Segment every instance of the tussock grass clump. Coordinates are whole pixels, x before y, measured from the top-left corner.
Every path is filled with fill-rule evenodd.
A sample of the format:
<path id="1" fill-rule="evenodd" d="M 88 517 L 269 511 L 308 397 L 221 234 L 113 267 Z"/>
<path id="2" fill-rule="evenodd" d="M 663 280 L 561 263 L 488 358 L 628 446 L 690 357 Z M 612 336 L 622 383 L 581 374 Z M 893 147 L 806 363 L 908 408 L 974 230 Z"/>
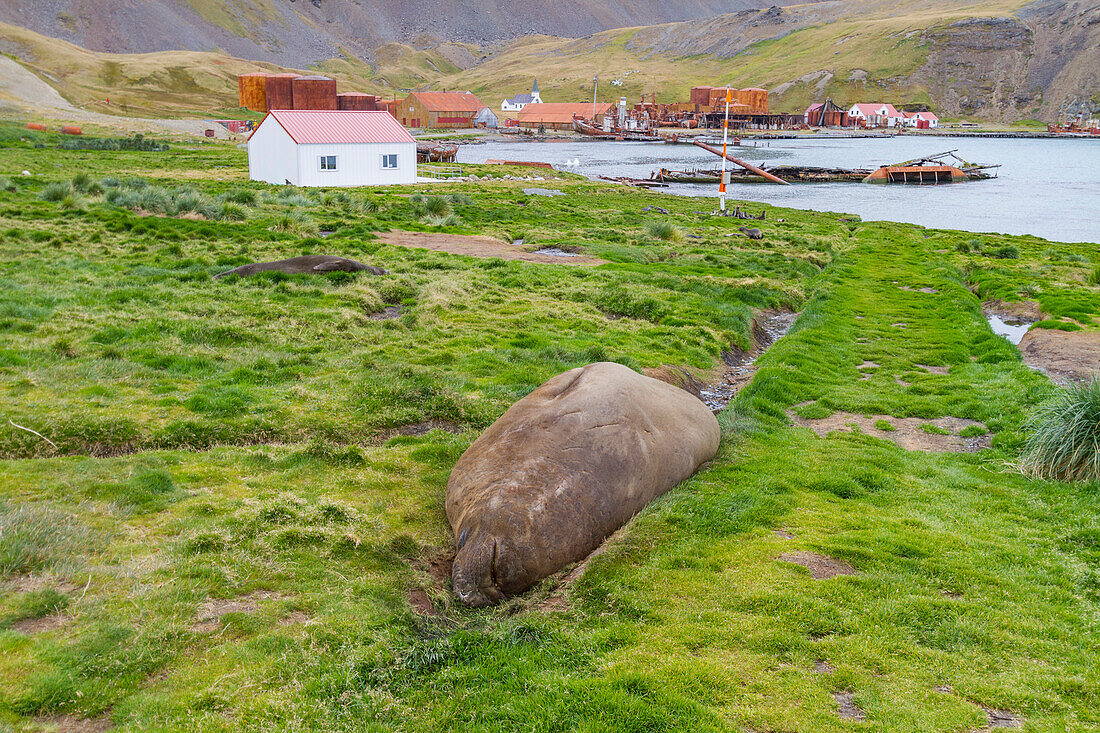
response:
<path id="1" fill-rule="evenodd" d="M 453 212 L 453 206 L 449 198 L 441 196 L 433 196 L 426 199 L 423 204 L 424 211 L 428 214 L 434 216 L 446 217 Z"/>
<path id="2" fill-rule="evenodd" d="M 220 196 L 222 200 L 245 206 L 256 206 L 259 202 L 259 196 L 257 192 L 249 189 L 237 189 L 225 193 Z"/>
<path id="3" fill-rule="evenodd" d="M 1086 276 L 1086 282 L 1090 285 L 1100 285 L 1100 266 L 1098 266 Z"/>
<path id="4" fill-rule="evenodd" d="M 82 210 L 86 208 L 88 203 L 88 198 L 78 192 L 73 191 L 65 195 L 59 202 L 63 208 L 73 210 Z"/>
<path id="5" fill-rule="evenodd" d="M 230 201 L 223 201 L 214 212 L 214 218 L 221 221 L 242 221 L 248 218 L 248 209 L 241 204 Z"/>
<path id="6" fill-rule="evenodd" d="M 39 199 L 50 202 L 60 202 L 67 196 L 73 194 L 73 189 L 70 182 L 54 182 L 45 186 L 39 194 Z"/>
<path id="7" fill-rule="evenodd" d="M 356 197 L 348 197 L 342 204 L 346 212 L 353 215 L 367 215 L 377 213 L 380 209 L 378 202 L 374 198 Z"/>
<path id="8" fill-rule="evenodd" d="M 94 552 L 99 547 L 99 536 L 94 530 L 71 515 L 63 513 L 45 504 L 21 504 L 13 506 L 0 500 L 0 579 L 23 573 L 30 573 L 55 567 L 69 559 Z"/>
<path id="9" fill-rule="evenodd" d="M 645 232 L 648 237 L 659 240 L 680 243 L 684 241 L 685 237 L 683 232 L 680 228 L 673 224 L 668 222 L 650 222 L 645 227 Z"/>
<path id="10" fill-rule="evenodd" d="M 0 176 L 0 192 L 14 192 L 17 188 L 16 184 L 9 178 L 4 176 Z"/>
<path id="11" fill-rule="evenodd" d="M 86 172 L 81 172 L 72 177 L 71 182 L 72 189 L 81 192 L 90 193 L 93 188 L 97 189 L 100 194 L 102 191 L 102 186 L 97 182 Z"/>
<path id="12" fill-rule="evenodd" d="M 319 227 L 316 221 L 301 212 L 295 211 L 288 211 L 277 216 L 271 228 L 274 231 L 300 235 L 301 236 L 316 235 L 319 231 Z"/>
<path id="13" fill-rule="evenodd" d="M 1100 481 L 1100 379 L 1094 377 L 1090 382 L 1061 389 L 1050 400 L 1038 407 L 1028 424 L 1032 432 L 1024 447 L 1022 466 L 1025 472 L 1035 477 L 1068 481 Z"/>

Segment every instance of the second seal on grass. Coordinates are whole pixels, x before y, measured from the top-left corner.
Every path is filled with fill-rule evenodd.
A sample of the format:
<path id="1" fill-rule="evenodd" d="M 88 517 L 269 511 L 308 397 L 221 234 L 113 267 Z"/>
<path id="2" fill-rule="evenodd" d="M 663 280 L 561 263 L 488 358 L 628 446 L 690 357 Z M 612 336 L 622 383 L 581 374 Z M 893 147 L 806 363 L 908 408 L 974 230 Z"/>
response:
<path id="1" fill-rule="evenodd" d="M 453 468 L 446 491 L 446 512 L 456 536 L 458 550 L 453 569 L 453 587 L 460 600 L 471 606 L 488 606 L 521 592 L 570 563 L 582 560 L 647 504 L 680 483 L 718 452 L 721 429 L 708 408 L 691 394 L 616 363 L 601 362 L 561 373 L 515 404 L 471 445 Z"/>

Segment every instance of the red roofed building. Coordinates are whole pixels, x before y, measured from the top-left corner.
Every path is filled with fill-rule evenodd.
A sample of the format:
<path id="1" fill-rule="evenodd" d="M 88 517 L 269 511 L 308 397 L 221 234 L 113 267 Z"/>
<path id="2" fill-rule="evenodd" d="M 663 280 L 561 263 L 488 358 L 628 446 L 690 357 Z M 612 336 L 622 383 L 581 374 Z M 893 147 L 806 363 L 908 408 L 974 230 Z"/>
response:
<path id="1" fill-rule="evenodd" d="M 904 113 L 905 117 L 904 122 L 905 126 L 921 129 L 929 129 L 938 127 L 938 117 L 935 113 L 928 111 L 911 113 Z"/>
<path id="2" fill-rule="evenodd" d="M 850 118 L 861 121 L 867 127 L 894 127 L 903 125 L 905 117 L 892 104 L 878 103 L 869 104 L 865 103 L 856 103 L 847 111 Z"/>
<path id="3" fill-rule="evenodd" d="M 248 141 L 250 179 L 276 184 L 291 184 L 301 186 L 360 186 L 416 183 L 417 143 L 388 111 L 352 111 L 276 110 L 269 112 L 257 127 Z"/>
<path id="4" fill-rule="evenodd" d="M 467 91 L 457 92 L 428 92 L 413 92 L 398 105 L 396 116 L 404 126 L 412 128 L 471 128 L 475 126 L 474 119 L 478 112 L 486 106 L 473 94 Z"/>
<path id="5" fill-rule="evenodd" d="M 593 103 L 535 103 L 526 105 L 518 115 L 516 121 L 516 126 L 528 129 L 536 129 L 543 128 L 548 129 L 573 130 L 573 116 L 581 117 L 587 119 L 593 115 Z M 595 122 L 597 126 L 602 125 L 604 116 L 611 110 L 614 105 L 610 103 L 600 103 L 595 105 Z"/>

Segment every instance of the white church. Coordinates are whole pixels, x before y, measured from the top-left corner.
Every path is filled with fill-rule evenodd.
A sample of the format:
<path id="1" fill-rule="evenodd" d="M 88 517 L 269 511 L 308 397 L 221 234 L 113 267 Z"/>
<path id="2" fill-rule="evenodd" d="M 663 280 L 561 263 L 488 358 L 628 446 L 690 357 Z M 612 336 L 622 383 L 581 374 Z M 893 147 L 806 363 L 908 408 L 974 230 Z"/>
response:
<path id="1" fill-rule="evenodd" d="M 541 104 L 542 100 L 539 92 L 537 79 L 534 81 L 531 93 L 527 94 L 519 94 L 510 99 L 504 100 L 501 105 L 501 110 L 507 112 L 517 112 L 523 110 L 526 105 L 531 104 Z"/>

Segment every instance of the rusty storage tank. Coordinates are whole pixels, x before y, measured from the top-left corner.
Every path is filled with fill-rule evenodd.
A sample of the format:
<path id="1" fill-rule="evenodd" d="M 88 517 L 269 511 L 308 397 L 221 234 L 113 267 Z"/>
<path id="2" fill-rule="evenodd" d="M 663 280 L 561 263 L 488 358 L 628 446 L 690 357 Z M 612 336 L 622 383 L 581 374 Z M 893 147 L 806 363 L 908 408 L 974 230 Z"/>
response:
<path id="1" fill-rule="evenodd" d="M 294 110 L 337 110 L 337 88 L 336 81 L 330 78 L 321 76 L 301 76 L 292 81 Z"/>
<path id="2" fill-rule="evenodd" d="M 747 92 L 749 96 L 748 102 L 753 114 L 768 114 L 768 90 L 760 88 L 750 88 L 742 91 Z"/>
<path id="3" fill-rule="evenodd" d="M 374 95 L 356 92 L 345 92 L 337 95 L 337 108 L 341 110 L 374 111 L 378 109 L 378 97 Z"/>
<path id="4" fill-rule="evenodd" d="M 697 105 L 708 105 L 710 102 L 710 95 L 714 87 L 708 86 L 698 86 L 692 88 L 690 92 L 690 103 Z"/>
<path id="5" fill-rule="evenodd" d="M 267 112 L 267 103 L 266 88 L 267 74 L 261 72 L 243 74 L 238 77 L 239 91 L 239 106 L 258 112 Z"/>
<path id="6" fill-rule="evenodd" d="M 280 74 L 268 74 L 266 81 L 266 101 L 268 110 L 294 110 L 293 99 L 293 82 L 299 75 L 287 73 Z"/>

